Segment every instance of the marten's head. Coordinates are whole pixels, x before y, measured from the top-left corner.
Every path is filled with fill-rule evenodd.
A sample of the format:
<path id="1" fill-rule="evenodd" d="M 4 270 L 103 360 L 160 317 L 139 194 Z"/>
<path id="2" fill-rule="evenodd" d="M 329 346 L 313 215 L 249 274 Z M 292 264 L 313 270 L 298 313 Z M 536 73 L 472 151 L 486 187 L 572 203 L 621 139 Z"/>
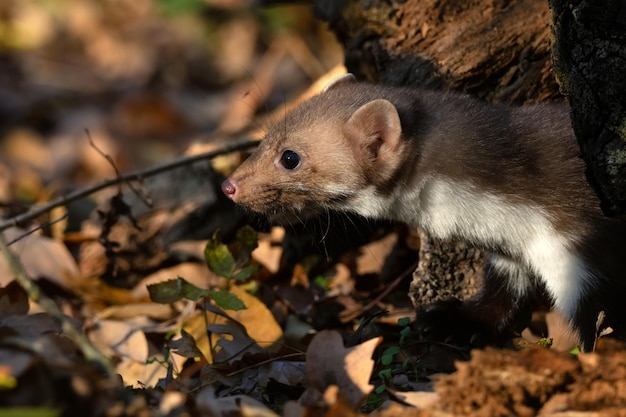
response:
<path id="1" fill-rule="evenodd" d="M 375 214 L 372 210 L 354 206 L 356 198 L 361 206 L 364 195 L 376 192 L 393 178 L 403 158 L 405 145 L 402 140 L 402 127 L 396 107 L 389 101 L 379 98 L 373 86 L 354 82 L 354 77 L 349 74 L 331 81 L 321 94 L 303 103 L 271 127 L 257 149 L 222 185 L 223 192 L 235 202 L 274 220 L 291 221 L 310 217 L 330 209 Z"/>

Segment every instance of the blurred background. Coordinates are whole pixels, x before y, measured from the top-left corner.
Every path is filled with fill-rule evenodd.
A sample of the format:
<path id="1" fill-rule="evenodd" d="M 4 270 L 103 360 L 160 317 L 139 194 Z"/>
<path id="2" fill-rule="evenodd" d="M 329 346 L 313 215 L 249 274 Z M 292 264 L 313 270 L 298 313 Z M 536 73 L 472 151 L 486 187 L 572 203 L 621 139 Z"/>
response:
<path id="1" fill-rule="evenodd" d="M 183 153 L 195 142 L 209 142 L 217 135 L 224 137 L 246 129 L 258 115 L 270 111 L 300 93 L 313 81 L 344 60 L 341 48 L 323 23 L 315 20 L 309 5 L 263 5 L 250 0 L 1 0 L 0 5 L 0 200 L 5 216 L 21 210 L 17 205 L 44 201 L 61 192 L 81 187 L 115 175 L 111 165 L 93 147 L 110 156 L 121 172 L 151 165 Z"/>

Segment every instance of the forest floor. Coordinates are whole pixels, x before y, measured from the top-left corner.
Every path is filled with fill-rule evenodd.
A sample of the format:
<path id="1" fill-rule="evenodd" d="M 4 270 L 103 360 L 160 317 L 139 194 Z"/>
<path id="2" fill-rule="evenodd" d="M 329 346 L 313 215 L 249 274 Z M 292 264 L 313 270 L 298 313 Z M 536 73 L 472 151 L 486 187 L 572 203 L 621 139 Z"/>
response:
<path id="1" fill-rule="evenodd" d="M 254 9 L 239 1 L 179 2 L 159 0 L 101 3 L 76 0 L 63 3 L 9 0 L 0 4 L 0 232 L 0 408 L 0 415 L 41 416 L 301 416 L 305 415 L 456 416 L 559 416 L 626 415 L 626 358 L 623 345 L 602 337 L 594 354 L 559 352 L 528 343 L 521 349 L 474 349 L 428 343 L 414 338 L 409 324 L 415 313 L 407 295 L 417 250 L 398 226 L 333 218 L 296 228 L 273 227 L 236 209 L 220 194 L 220 181 L 241 162 L 265 128 L 292 103 L 321 87 L 317 80 L 341 71 L 342 50 L 305 7 Z M 167 166 L 176 158 L 177 168 Z"/>

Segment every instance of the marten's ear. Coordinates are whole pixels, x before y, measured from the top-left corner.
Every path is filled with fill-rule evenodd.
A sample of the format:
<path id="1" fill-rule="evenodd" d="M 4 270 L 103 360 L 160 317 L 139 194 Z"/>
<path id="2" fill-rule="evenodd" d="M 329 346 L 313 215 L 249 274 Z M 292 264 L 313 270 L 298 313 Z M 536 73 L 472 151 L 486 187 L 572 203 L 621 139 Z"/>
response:
<path id="1" fill-rule="evenodd" d="M 329 81 L 325 86 L 322 91 L 322 93 L 323 93 L 337 86 L 338 85 L 348 83 L 355 83 L 356 79 L 354 75 L 350 73 L 348 73 L 336 77 Z"/>
<path id="2" fill-rule="evenodd" d="M 352 114 L 345 126 L 344 133 L 354 146 L 357 151 L 364 159 L 381 164 L 387 164 L 391 161 L 396 160 L 401 147 L 401 122 L 396 107 L 389 101 L 382 99 L 376 99 L 362 106 Z"/>

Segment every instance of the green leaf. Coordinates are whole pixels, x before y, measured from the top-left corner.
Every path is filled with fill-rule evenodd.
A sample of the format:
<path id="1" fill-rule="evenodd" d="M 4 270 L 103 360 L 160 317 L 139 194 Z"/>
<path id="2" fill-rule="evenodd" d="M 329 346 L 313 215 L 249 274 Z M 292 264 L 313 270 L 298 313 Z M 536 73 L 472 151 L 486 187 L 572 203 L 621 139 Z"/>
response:
<path id="1" fill-rule="evenodd" d="M 393 346 L 388 348 L 382 353 L 381 358 L 381 363 L 386 366 L 390 365 L 392 362 L 395 355 L 400 352 L 400 348 L 396 346 Z"/>
<path id="2" fill-rule="evenodd" d="M 247 224 L 238 230 L 236 236 L 236 241 L 234 247 L 234 255 L 236 258 L 236 268 L 242 268 L 246 266 L 250 263 L 252 251 L 258 247 L 258 237 L 256 231 Z"/>
<path id="3" fill-rule="evenodd" d="M 218 307 L 225 310 L 232 310 L 236 311 L 246 309 L 246 307 L 242 300 L 235 295 L 227 291 L 219 290 L 209 291 L 209 295 L 212 300 L 214 300 Z"/>
<path id="4" fill-rule="evenodd" d="M 410 323 L 411 319 L 408 317 L 403 317 L 399 319 L 398 320 L 398 325 L 402 327 L 408 326 Z"/>
<path id="5" fill-rule="evenodd" d="M 148 287 L 149 294 L 152 301 L 163 304 L 169 304 L 184 298 L 195 301 L 207 295 L 209 292 L 208 290 L 199 288 L 180 277 L 176 277 L 178 278 L 150 285 Z"/>
<path id="6" fill-rule="evenodd" d="M 260 270 L 258 266 L 249 265 L 252 251 L 258 246 L 257 232 L 249 226 L 245 226 L 237 231 L 236 241 L 232 246 L 232 252 L 225 244 L 221 243 L 218 232 L 214 233 L 213 237 L 208 241 L 205 250 L 205 259 L 210 270 L 223 277 L 240 281 L 248 280 Z"/>
<path id="7" fill-rule="evenodd" d="M 245 267 L 240 270 L 234 274 L 233 274 L 232 278 L 233 278 L 238 281 L 244 281 L 255 275 L 258 271 L 259 270 L 259 266 L 254 265 L 250 265 L 250 266 Z"/>
<path id="8" fill-rule="evenodd" d="M 396 346 L 390 346 L 390 347 L 384 350 L 382 354 L 385 355 L 389 355 L 394 356 L 400 352 L 401 351 L 400 347 Z"/>
<path id="9" fill-rule="evenodd" d="M 251 253 L 258 245 L 258 239 L 257 232 L 253 228 L 248 225 L 241 227 L 237 232 L 236 238 L 239 250 L 244 251 Z"/>
<path id="10" fill-rule="evenodd" d="M 221 243 L 217 231 L 207 243 L 204 254 L 209 269 L 219 276 L 230 278 L 235 268 L 235 260 L 233 256 L 226 245 Z"/>
<path id="11" fill-rule="evenodd" d="M 323 289 L 327 291 L 330 289 L 330 280 L 322 275 L 319 275 L 315 277 L 313 281 Z"/>
<path id="12" fill-rule="evenodd" d="M 384 381 L 390 381 L 392 377 L 391 369 L 387 368 L 380 371 L 378 375 Z"/>
<path id="13" fill-rule="evenodd" d="M 393 361 L 393 355 L 382 355 L 381 358 L 381 364 L 385 366 L 389 366 Z"/>
<path id="14" fill-rule="evenodd" d="M 400 346 L 404 346 L 406 341 L 406 339 L 410 338 L 411 334 L 411 328 L 409 327 L 404 327 L 400 332 L 400 338 L 399 342 Z"/>

